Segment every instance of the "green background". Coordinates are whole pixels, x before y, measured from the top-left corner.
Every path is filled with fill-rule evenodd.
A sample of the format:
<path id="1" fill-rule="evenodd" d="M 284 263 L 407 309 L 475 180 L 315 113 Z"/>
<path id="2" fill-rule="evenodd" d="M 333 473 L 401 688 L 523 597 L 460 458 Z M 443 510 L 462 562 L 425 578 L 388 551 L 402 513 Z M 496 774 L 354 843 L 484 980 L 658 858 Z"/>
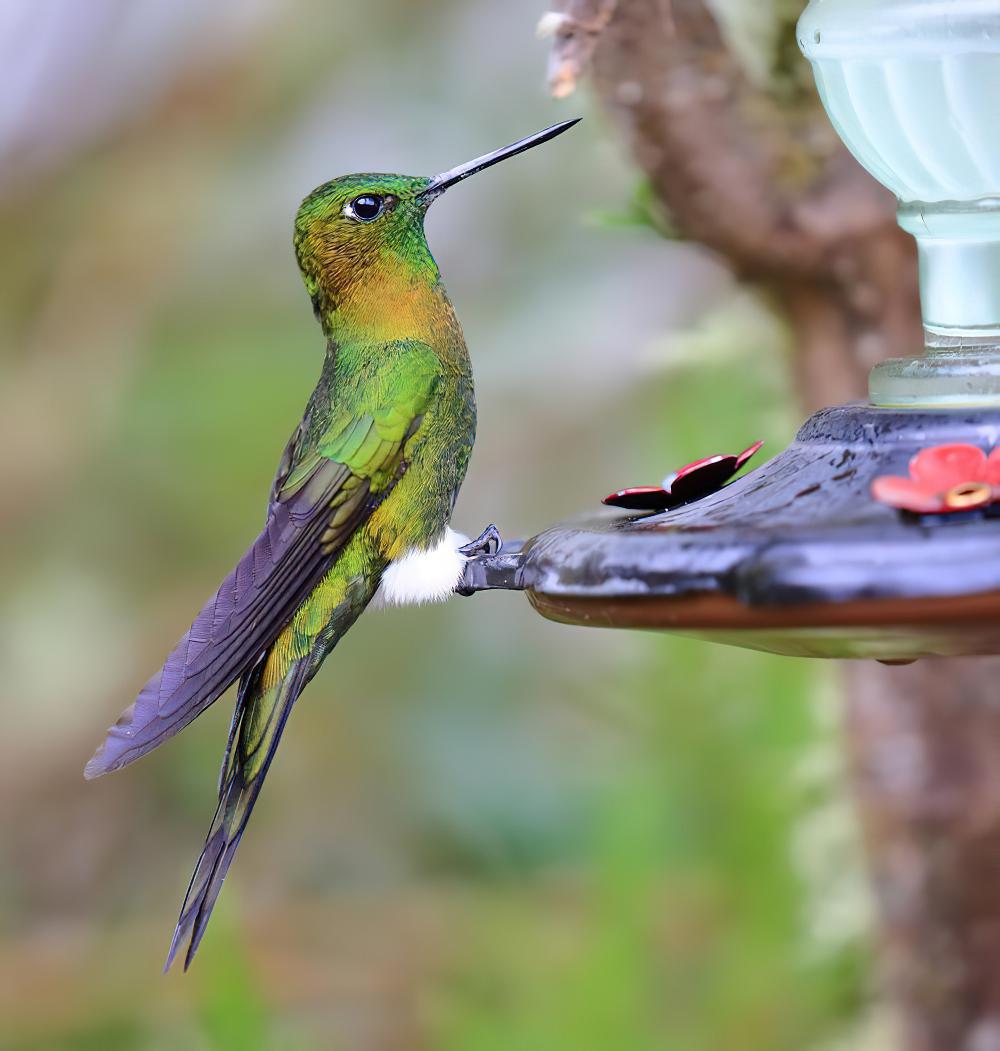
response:
<path id="1" fill-rule="evenodd" d="M 654 482 L 682 462 L 765 439 L 772 454 L 795 433 L 787 335 L 779 321 L 700 248 L 664 239 L 617 135 L 583 93 L 557 105 L 544 92 L 545 43 L 533 38 L 538 2 L 266 2 L 93 4 L 11 5 L 4 47 L 9 108 L 0 202 L 0 600 L 3 733 L 0 737 L 0 1049 L 441 1049 L 445 1051 L 882 1047 L 866 942 L 869 908 L 839 750 L 836 686 L 830 667 L 651 635 L 568 628 L 542 621 L 517 594 L 489 594 L 435 608 L 367 614 L 324 667 L 298 707 L 193 971 L 159 974 L 175 915 L 211 813 L 231 702 L 228 696 L 175 741 L 125 772 L 85 785 L 80 772 L 92 749 L 258 530 L 276 460 L 318 373 L 323 348 L 290 252 L 291 218 L 313 185 L 353 169 L 433 173 L 569 115 L 587 118 L 573 133 L 462 185 L 433 208 L 427 230 L 470 344 L 479 387 L 480 435 L 454 524 L 472 536 L 493 520 L 507 537 L 529 535 L 624 485 Z M 749 63 L 767 59 L 767 20 L 739 36 Z"/>

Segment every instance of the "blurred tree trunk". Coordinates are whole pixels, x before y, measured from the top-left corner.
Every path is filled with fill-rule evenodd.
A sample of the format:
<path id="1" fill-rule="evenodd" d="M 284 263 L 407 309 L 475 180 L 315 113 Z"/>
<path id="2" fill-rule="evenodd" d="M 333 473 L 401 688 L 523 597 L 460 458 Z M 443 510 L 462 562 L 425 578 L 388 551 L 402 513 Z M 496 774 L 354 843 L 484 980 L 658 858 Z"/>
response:
<path id="1" fill-rule="evenodd" d="M 895 226 L 894 199 L 853 161 L 832 131 L 794 44 L 794 12 L 779 29 L 769 77 L 750 78 L 703 0 L 562 0 L 542 23 L 554 36 L 549 75 L 554 94 L 567 95 L 587 70 L 599 97 L 680 234 L 714 248 L 740 276 L 760 286 L 782 310 L 794 333 L 798 390 L 806 410 L 866 396 L 867 371 L 880 358 L 906 353 L 921 345 L 914 243 Z M 857 797 L 881 920 L 882 968 L 889 994 L 899 1008 L 903 1046 L 912 1051 L 1000 1048 L 1000 702 L 990 703 L 1000 676 L 1000 660 L 929 660 L 904 669 L 857 663 L 847 667 L 847 735 Z"/>

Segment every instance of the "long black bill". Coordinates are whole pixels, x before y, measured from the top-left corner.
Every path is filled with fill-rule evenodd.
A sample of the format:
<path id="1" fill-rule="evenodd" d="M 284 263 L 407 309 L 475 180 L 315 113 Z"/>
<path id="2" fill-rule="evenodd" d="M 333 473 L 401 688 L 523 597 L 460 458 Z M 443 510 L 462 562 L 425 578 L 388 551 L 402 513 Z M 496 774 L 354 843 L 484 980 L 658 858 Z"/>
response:
<path id="1" fill-rule="evenodd" d="M 481 156 L 471 161 L 435 176 L 426 189 L 421 192 L 420 197 L 430 201 L 450 187 L 472 175 L 499 162 L 539 145 L 561 134 L 579 122 L 580 118 L 575 118 L 557 123 L 541 131 L 521 139 L 512 144 Z"/>

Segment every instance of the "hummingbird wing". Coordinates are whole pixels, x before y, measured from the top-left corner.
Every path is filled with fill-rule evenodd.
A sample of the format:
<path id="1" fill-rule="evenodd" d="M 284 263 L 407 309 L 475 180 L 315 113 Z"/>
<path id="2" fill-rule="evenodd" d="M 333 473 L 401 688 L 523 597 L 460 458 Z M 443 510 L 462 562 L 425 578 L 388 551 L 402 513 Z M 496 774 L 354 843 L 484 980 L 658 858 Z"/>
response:
<path id="1" fill-rule="evenodd" d="M 416 434 L 441 372 L 437 356 L 422 343 L 399 343 L 383 349 L 381 368 L 373 375 L 359 376 L 343 391 L 338 390 L 328 426 L 310 439 L 308 426 L 300 428 L 287 450 L 275 482 L 264 530 L 205 606 L 157 673 L 143 687 L 134 703 L 122 714 L 84 770 L 90 779 L 127 765 L 178 732 L 217 699 L 241 675 L 250 670 L 335 561 L 344 544 L 385 497 L 406 469 L 408 444 Z"/>

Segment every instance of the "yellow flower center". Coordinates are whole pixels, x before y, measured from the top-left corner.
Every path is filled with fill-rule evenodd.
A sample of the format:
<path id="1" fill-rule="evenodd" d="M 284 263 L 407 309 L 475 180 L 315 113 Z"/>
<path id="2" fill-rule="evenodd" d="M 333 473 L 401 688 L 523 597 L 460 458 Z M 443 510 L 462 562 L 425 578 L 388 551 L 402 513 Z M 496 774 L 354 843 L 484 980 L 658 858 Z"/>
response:
<path id="1" fill-rule="evenodd" d="M 992 497 L 992 490 L 990 486 L 983 483 L 968 482 L 958 485 L 949 490 L 944 496 L 944 502 L 946 507 L 952 510 L 962 510 L 981 506 L 989 503 Z"/>

